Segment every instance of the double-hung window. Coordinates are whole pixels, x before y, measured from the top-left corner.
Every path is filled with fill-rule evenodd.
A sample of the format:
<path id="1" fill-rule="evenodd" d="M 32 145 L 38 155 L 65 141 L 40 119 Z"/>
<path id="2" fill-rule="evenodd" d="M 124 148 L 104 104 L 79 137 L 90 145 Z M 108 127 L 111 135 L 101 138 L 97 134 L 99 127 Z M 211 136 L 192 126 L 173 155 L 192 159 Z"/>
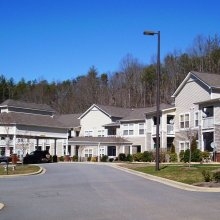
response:
<path id="1" fill-rule="evenodd" d="M 183 113 L 185 114 L 180 114 L 180 127 L 181 129 L 188 128 L 189 128 L 189 113 Z"/>
<path id="2" fill-rule="evenodd" d="M 102 130 L 98 130 L 98 137 L 104 137 L 105 135 L 105 130 L 104 129 Z"/>
<path id="3" fill-rule="evenodd" d="M 92 157 L 93 151 L 92 149 L 85 149 L 85 157 Z"/>
<path id="4" fill-rule="evenodd" d="M 125 136 L 130 135 L 134 135 L 134 124 L 124 124 L 123 127 L 123 135 Z"/>
<path id="5" fill-rule="evenodd" d="M 185 151 L 185 150 L 189 149 L 189 141 L 181 141 L 179 144 L 179 149 L 180 153 L 181 151 Z"/>
<path id="6" fill-rule="evenodd" d="M 194 127 L 198 127 L 199 125 L 199 112 L 198 111 L 194 113 Z"/>
<path id="7" fill-rule="evenodd" d="M 84 135 L 86 137 L 92 137 L 93 135 L 93 131 L 91 130 L 85 130 Z"/>
<path id="8" fill-rule="evenodd" d="M 139 123 L 139 135 L 143 135 L 144 133 L 144 129 L 145 131 L 144 127 L 144 123 Z"/>

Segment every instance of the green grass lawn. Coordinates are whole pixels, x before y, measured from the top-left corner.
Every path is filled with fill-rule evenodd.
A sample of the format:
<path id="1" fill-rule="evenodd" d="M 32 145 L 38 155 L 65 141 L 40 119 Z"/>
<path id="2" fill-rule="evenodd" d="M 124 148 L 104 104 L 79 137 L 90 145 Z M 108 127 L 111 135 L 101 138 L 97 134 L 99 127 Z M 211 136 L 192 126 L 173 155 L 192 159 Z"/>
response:
<path id="1" fill-rule="evenodd" d="M 209 171 L 212 175 L 212 171 L 220 169 L 220 165 L 196 164 L 198 165 L 191 165 L 190 167 L 187 165 L 160 165 L 160 170 L 158 171 L 155 170 L 155 166 L 149 165 L 143 165 L 143 167 L 135 167 L 129 166 L 130 169 L 132 169 L 149 174 L 161 177 L 180 182 L 190 184 L 192 184 L 200 182 L 204 182 L 204 178 L 202 174 L 203 169 L 204 170 Z"/>
<path id="2" fill-rule="evenodd" d="M 15 170 L 12 169 L 11 165 L 9 165 L 8 170 L 8 174 L 11 175 L 22 174 L 26 174 L 36 172 L 40 170 L 40 167 L 39 166 L 31 165 L 22 165 L 18 164 L 20 165 L 16 165 Z M 0 165 L 0 175 L 7 175 L 7 171 L 5 171 L 5 165 Z"/>

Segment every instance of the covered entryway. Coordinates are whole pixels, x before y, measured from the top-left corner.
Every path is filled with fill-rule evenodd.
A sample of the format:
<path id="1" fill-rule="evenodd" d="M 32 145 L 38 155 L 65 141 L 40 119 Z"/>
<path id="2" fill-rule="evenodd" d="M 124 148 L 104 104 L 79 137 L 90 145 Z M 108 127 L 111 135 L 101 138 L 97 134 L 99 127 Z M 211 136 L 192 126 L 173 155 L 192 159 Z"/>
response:
<path id="1" fill-rule="evenodd" d="M 100 161 L 100 157 L 104 155 L 106 155 L 110 158 L 114 158 L 118 156 L 120 152 L 121 153 L 125 153 L 122 151 L 124 150 L 124 146 L 128 146 L 132 144 L 131 142 L 123 138 L 119 137 L 74 137 L 69 139 L 68 144 L 70 145 L 74 145 L 77 150 L 76 151 L 78 154 L 78 160 L 81 161 L 87 161 L 88 156 L 89 157 L 97 157 L 97 161 Z"/>

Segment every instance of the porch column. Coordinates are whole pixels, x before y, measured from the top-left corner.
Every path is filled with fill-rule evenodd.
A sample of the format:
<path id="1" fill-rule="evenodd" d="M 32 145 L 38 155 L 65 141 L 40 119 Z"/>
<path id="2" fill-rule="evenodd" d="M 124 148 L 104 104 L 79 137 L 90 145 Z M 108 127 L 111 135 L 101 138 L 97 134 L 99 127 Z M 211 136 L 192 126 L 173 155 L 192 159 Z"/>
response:
<path id="1" fill-rule="evenodd" d="M 98 163 L 99 161 L 100 163 L 100 143 L 99 141 L 97 148 Z"/>
<path id="2" fill-rule="evenodd" d="M 125 146 L 123 145 L 122 149 L 122 153 L 125 153 Z"/>
<path id="3" fill-rule="evenodd" d="M 54 154 L 55 156 L 57 152 L 56 151 L 57 143 L 57 139 L 54 139 Z"/>
<path id="4" fill-rule="evenodd" d="M 130 151 L 130 155 L 132 155 L 133 154 L 132 149 L 132 145 L 129 146 L 130 150 L 128 151 Z"/>
<path id="5" fill-rule="evenodd" d="M 116 145 L 116 156 L 117 158 L 119 154 L 119 150 L 120 146 Z"/>
<path id="6" fill-rule="evenodd" d="M 17 153 L 16 150 L 16 126 L 14 126 L 14 130 L 13 141 L 13 153 Z"/>
<path id="7" fill-rule="evenodd" d="M 37 137 L 36 142 L 37 148 L 38 150 L 39 143 L 39 139 Z"/>

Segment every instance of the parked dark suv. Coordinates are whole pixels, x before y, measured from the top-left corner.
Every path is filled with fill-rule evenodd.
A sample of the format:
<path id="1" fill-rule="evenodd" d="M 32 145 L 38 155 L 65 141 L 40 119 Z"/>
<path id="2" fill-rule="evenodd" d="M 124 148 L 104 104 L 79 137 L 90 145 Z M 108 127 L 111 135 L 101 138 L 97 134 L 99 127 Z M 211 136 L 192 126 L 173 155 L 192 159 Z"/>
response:
<path id="1" fill-rule="evenodd" d="M 4 156 L 0 156 L 0 163 L 7 163 L 11 162 L 11 157 Z"/>
<path id="2" fill-rule="evenodd" d="M 47 150 L 43 151 L 39 150 L 38 150 L 31 152 L 32 153 L 26 155 L 23 159 L 23 163 L 26 164 L 30 164 L 43 163 L 47 163 L 51 162 L 51 157 L 48 151 Z"/>

